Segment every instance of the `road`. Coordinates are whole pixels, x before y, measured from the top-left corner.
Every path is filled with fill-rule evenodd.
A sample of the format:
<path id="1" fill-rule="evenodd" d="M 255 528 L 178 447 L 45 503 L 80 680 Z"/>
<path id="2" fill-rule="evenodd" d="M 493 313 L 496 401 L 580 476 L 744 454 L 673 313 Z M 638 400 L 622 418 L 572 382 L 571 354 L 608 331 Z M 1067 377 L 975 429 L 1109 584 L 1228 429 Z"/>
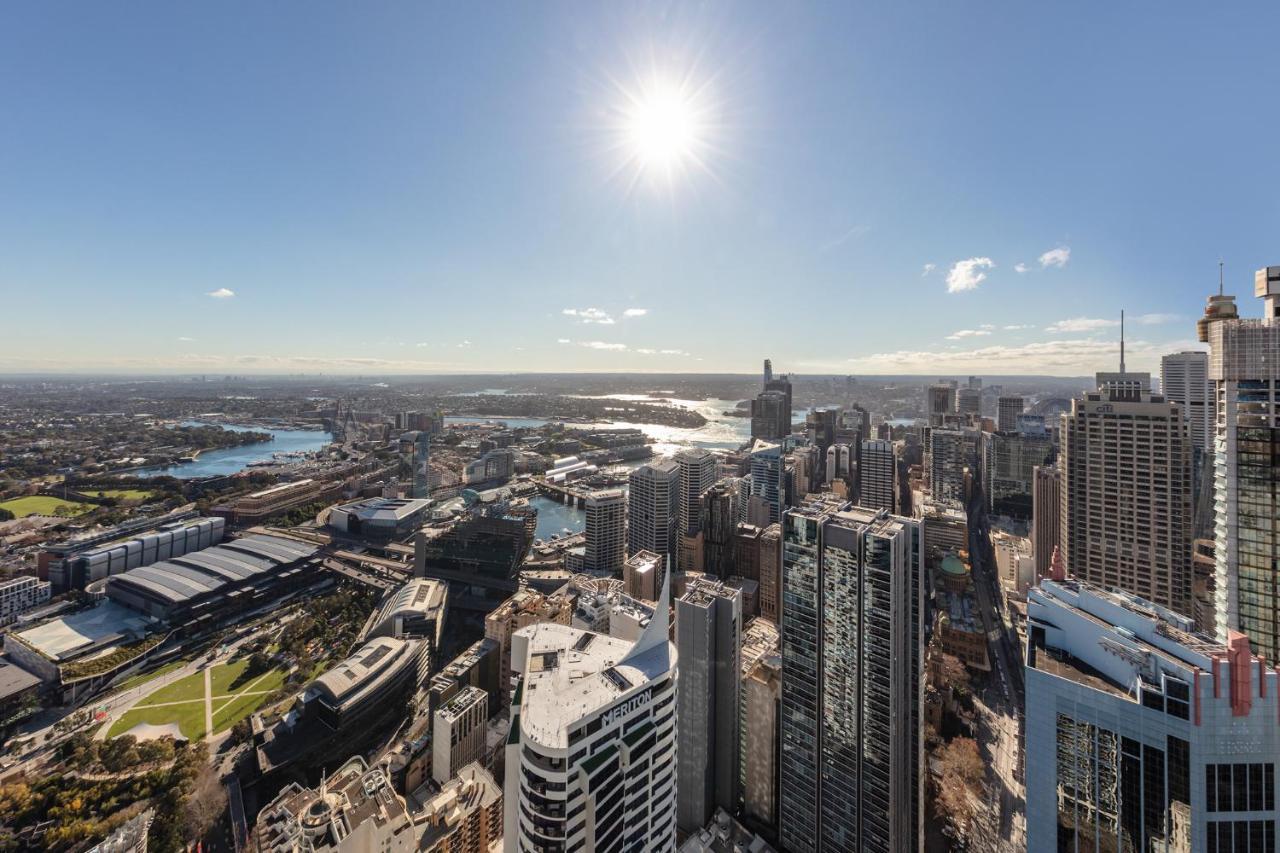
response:
<path id="1" fill-rule="evenodd" d="M 1019 734 L 1023 705 L 1022 653 L 1016 629 L 1008 614 L 1007 605 L 1001 588 L 990 535 L 985 499 L 980 486 L 976 486 L 967 509 L 972 577 L 989 649 L 995 681 L 975 697 L 979 722 L 977 740 L 990 768 L 992 788 L 998 795 L 999 813 L 991 815 L 1000 839 L 1000 849 L 1025 849 L 1025 787 L 1022 779 Z"/>

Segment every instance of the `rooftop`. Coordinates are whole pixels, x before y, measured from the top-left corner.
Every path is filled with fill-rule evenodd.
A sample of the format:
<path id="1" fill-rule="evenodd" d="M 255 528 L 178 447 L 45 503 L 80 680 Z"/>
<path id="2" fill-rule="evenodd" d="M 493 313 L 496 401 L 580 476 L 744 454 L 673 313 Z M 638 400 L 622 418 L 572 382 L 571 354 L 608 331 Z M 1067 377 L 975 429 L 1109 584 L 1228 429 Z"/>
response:
<path id="1" fill-rule="evenodd" d="M 74 657 L 77 652 L 116 641 L 130 641 L 141 637 L 147 633 L 151 620 L 130 609 L 111 601 L 104 601 L 97 606 L 44 623 L 14 634 L 25 644 L 55 662 Z"/>

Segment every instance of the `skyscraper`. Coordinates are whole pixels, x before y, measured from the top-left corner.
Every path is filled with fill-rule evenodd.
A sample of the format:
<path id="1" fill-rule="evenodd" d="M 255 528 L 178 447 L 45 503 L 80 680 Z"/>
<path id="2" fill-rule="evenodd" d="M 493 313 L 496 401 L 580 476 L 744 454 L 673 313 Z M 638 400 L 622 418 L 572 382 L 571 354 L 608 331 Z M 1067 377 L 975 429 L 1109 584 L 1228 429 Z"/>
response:
<path id="1" fill-rule="evenodd" d="M 702 528 L 700 500 L 703 494 L 715 484 L 718 478 L 719 463 L 717 457 L 708 450 L 700 448 L 685 448 L 676 453 L 674 459 L 679 468 L 679 516 L 678 529 L 681 535 L 690 535 L 698 533 Z"/>
<path id="2" fill-rule="evenodd" d="M 1014 432 L 1018 431 L 1017 419 L 1023 412 L 1025 405 L 1024 397 L 1011 395 L 998 397 L 997 428 L 999 432 Z"/>
<path id="3" fill-rule="evenodd" d="M 1184 351 L 1163 356 L 1161 364 L 1161 390 L 1165 399 L 1179 405 L 1190 426 L 1190 436 L 1193 447 L 1201 453 L 1212 452 L 1214 402 L 1211 384 L 1208 377 L 1208 353 L 1201 351 Z"/>
<path id="4" fill-rule="evenodd" d="M 981 415 L 981 403 L 982 393 L 980 388 L 970 388 L 958 389 L 956 397 L 956 411 L 961 414 L 977 416 Z"/>
<path id="5" fill-rule="evenodd" d="M 1036 579 L 1048 576 L 1052 554 L 1061 544 L 1061 480 L 1060 473 L 1056 466 L 1036 466 L 1033 473 L 1031 541 L 1034 555 Z"/>
<path id="6" fill-rule="evenodd" d="M 792 399 L 792 384 L 785 374 L 775 378 L 770 360 L 766 359 L 763 377 L 763 389 L 752 402 L 751 411 L 751 437 L 770 440 L 780 439 L 791 433 Z"/>
<path id="7" fill-rule="evenodd" d="M 703 571 L 712 576 L 723 579 L 735 573 L 733 566 L 733 539 L 737 524 L 736 499 L 736 485 L 728 478 L 714 484 L 700 496 L 700 525 L 703 538 Z"/>
<path id="8" fill-rule="evenodd" d="M 742 675 L 739 718 L 739 774 L 738 795 L 744 820 L 756 830 L 776 840 L 779 787 L 778 783 L 779 745 L 779 710 L 782 678 L 778 631 L 775 623 L 763 617 L 750 620 L 743 632 L 741 657 Z"/>
<path id="9" fill-rule="evenodd" d="M 781 832 L 782 847 L 795 853 L 836 853 L 840 851 L 917 851 L 922 846 L 922 758 L 923 557 L 919 522 L 825 498 L 787 512 L 783 525 Z"/>
<path id="10" fill-rule="evenodd" d="M 1209 375 L 1216 399 L 1215 452 L 1215 587 L 1218 639 L 1225 640 L 1232 629 L 1244 632 L 1260 655 L 1274 661 L 1280 653 L 1280 595 L 1277 568 L 1280 563 L 1280 408 L 1280 265 L 1258 270 L 1255 276 L 1255 295 L 1264 299 L 1263 318 L 1239 319 L 1233 297 L 1218 294 L 1209 298 L 1204 317 L 1198 323 L 1200 339 L 1210 345 Z"/>
<path id="11" fill-rule="evenodd" d="M 679 654 L 681 686 L 678 703 L 677 825 L 685 832 L 696 832 L 706 825 L 717 807 L 735 810 L 738 779 L 738 731 L 742 605 L 742 593 L 718 580 L 694 579 L 675 604 L 677 649 Z"/>
<path id="12" fill-rule="evenodd" d="M 975 435 L 966 430 L 935 428 L 930 430 L 929 443 L 929 458 L 930 488 L 935 499 L 963 503 L 965 499 L 965 470 L 974 460 Z"/>
<path id="13" fill-rule="evenodd" d="M 1027 851 L 1248 851 L 1276 849 L 1275 767 L 1280 758 L 1277 722 L 1280 711 L 1280 679 L 1270 661 L 1253 655 L 1247 638 L 1233 631 L 1225 644 L 1193 632 L 1191 620 L 1145 600 L 1070 579 L 1042 582 L 1028 591 L 1025 677 L 1025 755 Z"/>
<path id="14" fill-rule="evenodd" d="M 626 521 L 627 495 L 622 489 L 607 489 L 594 492 L 585 498 L 585 540 L 584 568 L 588 573 L 605 574 L 616 574 L 621 570 L 626 554 Z"/>
<path id="15" fill-rule="evenodd" d="M 429 476 L 430 472 L 429 461 L 430 433 L 425 430 L 419 430 L 416 434 L 413 444 L 413 468 L 412 497 L 416 499 L 424 499 L 429 497 Z"/>
<path id="16" fill-rule="evenodd" d="M 780 445 L 760 440 L 756 440 L 750 450 L 750 497 L 748 502 L 747 521 L 763 528 L 780 520 L 783 506 L 784 490 L 784 462 Z"/>
<path id="17" fill-rule="evenodd" d="M 627 519 L 627 551 L 630 555 L 645 549 L 673 560 L 676 550 L 676 533 L 680 508 L 680 469 L 678 464 L 669 457 L 637 467 L 629 476 L 629 489 Z"/>
<path id="18" fill-rule="evenodd" d="M 511 706 L 511 730 L 506 743 L 504 849 L 509 853 L 552 849 L 594 851 L 633 849 L 671 853 L 675 850 L 676 764 L 677 651 L 668 639 L 668 608 L 660 605 L 635 643 L 550 622 L 527 627 L 513 635 L 513 663 L 520 675 Z M 659 597 L 668 599 L 666 584 Z"/>
<path id="19" fill-rule="evenodd" d="M 1021 520 L 1030 520 L 1033 513 L 1034 470 L 1038 466 L 1048 465 L 1054 454 L 1052 438 L 1047 432 L 996 432 L 982 434 L 982 464 L 984 493 L 992 513 Z"/>
<path id="20" fill-rule="evenodd" d="M 867 508 L 894 511 L 895 505 L 897 462 L 892 441 L 874 439 L 862 441 L 861 460 L 858 471 L 858 504 Z"/>
<path id="21" fill-rule="evenodd" d="M 1119 588 L 1183 613 L 1191 613 L 1193 516 L 1192 511 L 1192 453 L 1187 424 L 1178 406 L 1131 384 L 1117 382 L 1073 400 L 1071 411 L 1062 415 L 1060 462 L 1062 484 L 1060 537 L 1062 552 L 1069 572 L 1105 588 Z"/>
<path id="22" fill-rule="evenodd" d="M 940 383 L 929 386 L 926 391 L 927 414 L 929 426 L 941 426 L 946 415 L 955 411 L 956 389 L 953 385 Z"/>

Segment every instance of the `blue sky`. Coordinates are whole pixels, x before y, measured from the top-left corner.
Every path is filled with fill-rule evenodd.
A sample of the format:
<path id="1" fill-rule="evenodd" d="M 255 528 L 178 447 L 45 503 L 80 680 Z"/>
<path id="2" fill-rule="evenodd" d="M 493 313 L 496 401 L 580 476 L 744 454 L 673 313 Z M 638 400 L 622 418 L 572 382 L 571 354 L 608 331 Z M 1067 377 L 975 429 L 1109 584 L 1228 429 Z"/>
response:
<path id="1" fill-rule="evenodd" d="M 781 370 L 846 373 L 1089 372 L 1115 360 L 1114 317 L 1127 308 L 1133 367 L 1194 342 L 1194 322 L 1225 258 L 1228 285 L 1253 315 L 1252 270 L 1280 262 L 1280 64 L 1264 42 L 1280 25 L 1272 4 L 1042 4 L 1038 3 L 782 4 L 350 4 L 28 4 L 7 9 L 0 37 L 0 294 L 5 315 L 0 371 L 467 372 L 481 370 L 753 371 L 767 354 Z M 618 111 L 655 75 L 696 87 L 700 160 L 666 181 L 629 162 Z"/>

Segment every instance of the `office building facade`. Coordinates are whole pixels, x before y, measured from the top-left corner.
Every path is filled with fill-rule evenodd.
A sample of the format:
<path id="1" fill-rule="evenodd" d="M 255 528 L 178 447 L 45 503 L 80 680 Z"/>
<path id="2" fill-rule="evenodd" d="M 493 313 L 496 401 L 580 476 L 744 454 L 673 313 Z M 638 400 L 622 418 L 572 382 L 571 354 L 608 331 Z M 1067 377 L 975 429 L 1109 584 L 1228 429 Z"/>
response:
<path id="1" fill-rule="evenodd" d="M 1068 570 L 1091 583 L 1136 594 L 1181 613 L 1191 613 L 1193 516 L 1192 511 L 1192 454 L 1188 426 L 1178 406 L 1148 392 L 1115 384 L 1073 400 L 1071 411 L 1062 415 L 1060 465 L 1062 474 L 1060 544 Z"/>
<path id="2" fill-rule="evenodd" d="M 1275 769 L 1280 756 L 1280 680 L 1273 665 L 1253 654 L 1246 636 L 1232 631 L 1226 644 L 1193 632 L 1192 619 L 1135 596 L 1107 591 L 1086 582 L 1065 578 L 1043 581 L 1028 592 L 1028 636 L 1025 665 L 1025 755 L 1027 850 L 1073 851 L 1127 850 L 1219 853 L 1276 850 Z"/>
<path id="3" fill-rule="evenodd" d="M 585 519 L 585 540 L 584 571 L 596 574 L 615 574 L 620 571 L 626 555 L 626 523 L 627 495 L 622 489 L 607 489 L 594 492 L 584 499 Z"/>
<path id="4" fill-rule="evenodd" d="M 1276 566 L 1280 563 L 1280 484 L 1276 472 L 1280 462 L 1280 266 L 1261 269 L 1255 274 L 1255 295 L 1264 300 L 1263 318 L 1239 319 L 1232 296 L 1211 296 L 1199 325 L 1200 339 L 1210 345 L 1209 378 L 1213 384 L 1215 403 L 1214 555 L 1215 559 L 1216 634 L 1221 641 L 1234 629 L 1246 634 L 1259 654 L 1274 661 L 1280 653 L 1280 593 Z"/>
<path id="5" fill-rule="evenodd" d="M 743 605 L 741 592 L 715 579 L 694 579 L 676 602 L 676 642 L 680 663 L 680 687 L 678 705 L 677 827 L 686 832 L 695 832 L 705 825 L 717 807 L 732 811 L 736 806 L 740 664 Z"/>
<path id="6" fill-rule="evenodd" d="M 1014 395 L 999 396 L 997 406 L 997 430 L 1001 432 L 1018 432 L 1018 417 L 1023 413 L 1025 406 L 1025 401 L 1023 397 Z"/>
<path id="7" fill-rule="evenodd" d="M 871 439 L 861 442 L 861 458 L 858 468 L 858 504 L 866 508 L 887 510 L 893 513 L 896 505 L 897 461 L 892 440 Z"/>
<path id="8" fill-rule="evenodd" d="M 680 508 L 680 467 L 673 459 L 663 459 L 641 466 L 630 473 L 629 480 L 627 519 L 627 554 L 634 554 L 640 551 L 647 551 L 674 559 L 676 552 L 676 538 Z"/>

